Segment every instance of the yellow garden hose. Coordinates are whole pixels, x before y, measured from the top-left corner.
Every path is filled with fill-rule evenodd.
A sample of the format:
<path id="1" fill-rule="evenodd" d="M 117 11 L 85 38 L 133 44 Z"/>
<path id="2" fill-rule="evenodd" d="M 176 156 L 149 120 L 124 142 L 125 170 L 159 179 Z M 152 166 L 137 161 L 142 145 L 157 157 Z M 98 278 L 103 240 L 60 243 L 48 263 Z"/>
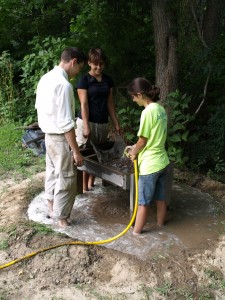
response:
<path id="1" fill-rule="evenodd" d="M 8 267 L 12 265 L 34 256 L 40 253 L 66 245 L 96 245 L 105 244 L 113 241 L 119 238 L 123 235 L 129 230 L 133 223 L 135 219 L 137 211 L 138 203 L 138 177 L 137 160 L 134 160 L 134 164 L 135 184 L 135 203 L 132 217 L 129 223 L 125 229 L 122 232 L 115 236 L 111 238 L 105 240 L 95 241 L 86 241 L 88 242 L 76 241 L 66 242 L 52 246 L 40 249 L 40 250 L 33 252 L 30 253 L 18 259 L 16 259 L 10 262 L 0 266 L 0 270 Z"/>

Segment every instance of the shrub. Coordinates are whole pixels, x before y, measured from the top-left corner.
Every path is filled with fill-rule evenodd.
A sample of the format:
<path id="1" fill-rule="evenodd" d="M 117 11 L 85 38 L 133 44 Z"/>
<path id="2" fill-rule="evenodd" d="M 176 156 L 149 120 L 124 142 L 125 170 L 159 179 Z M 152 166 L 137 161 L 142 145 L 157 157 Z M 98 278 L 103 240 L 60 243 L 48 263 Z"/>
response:
<path id="1" fill-rule="evenodd" d="M 20 114 L 22 119 L 25 123 L 29 124 L 36 121 L 35 100 L 36 87 L 41 77 L 42 76 L 60 62 L 60 56 L 62 51 L 66 46 L 65 38 L 48 37 L 41 41 L 38 37 L 34 37 L 32 41 L 28 44 L 33 45 L 33 52 L 23 58 L 22 62 L 19 63 L 19 68 L 20 66 L 22 72 L 21 77 L 20 84 L 22 95 L 23 93 L 20 109 Z"/>
<path id="2" fill-rule="evenodd" d="M 120 94 L 118 94 L 119 101 L 118 99 L 117 101 L 118 105 L 117 112 L 118 117 L 120 121 L 120 125 L 123 131 L 123 135 L 124 139 L 127 144 L 132 144 L 137 142 L 137 133 L 139 128 L 141 112 L 142 108 L 141 110 L 135 103 L 135 107 L 133 103 L 133 102 Z"/>
<path id="3" fill-rule="evenodd" d="M 169 119 L 168 131 L 167 144 L 167 150 L 169 159 L 177 164 L 177 166 L 184 166 L 188 160 L 188 158 L 185 154 L 185 148 L 188 143 L 188 139 L 194 139 L 194 136 L 189 136 L 189 131 L 187 125 L 193 118 L 188 111 L 188 107 L 191 100 L 191 97 L 184 94 L 183 96 L 178 90 L 169 94 L 165 102 L 165 106 L 168 113 Z"/>
<path id="4" fill-rule="evenodd" d="M 197 168 L 210 174 L 216 173 L 221 174 L 225 172 L 225 151 L 224 153 L 225 145 L 225 120 L 224 116 L 225 106 L 224 104 L 220 106 L 214 106 L 212 109 L 211 116 L 210 116 L 206 125 L 200 125 L 196 128 L 198 139 L 196 143 L 190 143 L 188 150 L 189 156 L 191 157 L 189 165 L 193 170 Z"/>
<path id="5" fill-rule="evenodd" d="M 16 119 L 17 115 L 17 108 L 18 96 L 18 92 L 13 82 L 14 74 L 14 67 L 15 63 L 8 52 L 6 51 L 5 51 L 1 53 L 0 60 L 0 122 L 1 124 Z"/>

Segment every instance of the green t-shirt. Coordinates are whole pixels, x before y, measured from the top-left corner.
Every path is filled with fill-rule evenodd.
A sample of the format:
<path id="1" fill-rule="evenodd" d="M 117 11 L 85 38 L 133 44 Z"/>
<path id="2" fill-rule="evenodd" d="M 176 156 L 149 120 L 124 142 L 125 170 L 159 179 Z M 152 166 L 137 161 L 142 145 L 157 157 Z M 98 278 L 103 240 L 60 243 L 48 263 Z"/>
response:
<path id="1" fill-rule="evenodd" d="M 154 173 L 163 169 L 169 164 L 169 160 L 165 148 L 165 143 L 167 135 L 167 116 L 165 110 L 162 106 L 157 103 L 151 103 L 142 111 L 140 123 L 140 127 L 137 135 L 144 137 L 147 139 L 147 143 L 143 150 L 138 154 L 138 159 L 139 175 L 146 175 Z"/>

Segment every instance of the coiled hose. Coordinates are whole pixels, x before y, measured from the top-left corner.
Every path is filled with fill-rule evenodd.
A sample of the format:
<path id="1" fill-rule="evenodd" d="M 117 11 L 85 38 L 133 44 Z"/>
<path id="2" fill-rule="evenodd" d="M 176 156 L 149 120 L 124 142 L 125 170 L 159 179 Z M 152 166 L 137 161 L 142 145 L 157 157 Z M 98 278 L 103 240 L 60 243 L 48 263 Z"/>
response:
<path id="1" fill-rule="evenodd" d="M 26 259 L 28 259 L 36 255 L 62 246 L 69 245 L 96 245 L 105 244 L 113 241 L 121 237 L 122 236 L 129 230 L 133 223 L 135 219 L 137 211 L 138 203 L 138 175 L 137 160 L 134 160 L 134 165 L 135 185 L 135 203 L 132 217 L 129 223 L 125 229 L 122 232 L 115 236 L 111 238 L 105 240 L 95 241 L 89 241 L 85 242 L 81 241 L 74 241 L 66 242 L 43 248 L 34 252 L 32 252 L 20 258 L 14 260 L 5 264 L 0 266 L 0 270 L 6 268 L 22 261 Z"/>

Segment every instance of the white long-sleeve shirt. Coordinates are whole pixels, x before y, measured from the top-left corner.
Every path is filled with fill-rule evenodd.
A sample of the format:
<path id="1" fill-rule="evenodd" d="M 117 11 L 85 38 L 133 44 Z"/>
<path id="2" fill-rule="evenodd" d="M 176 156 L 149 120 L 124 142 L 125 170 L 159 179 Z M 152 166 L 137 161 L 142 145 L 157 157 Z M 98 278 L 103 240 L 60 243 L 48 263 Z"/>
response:
<path id="1" fill-rule="evenodd" d="M 44 133 L 55 134 L 62 134 L 69 131 L 73 128 L 75 128 L 75 101 L 74 97 L 73 88 L 69 81 L 67 73 L 59 66 L 55 66 L 54 69 L 43 75 L 38 84 L 36 94 L 36 101 L 35 108 L 37 109 L 38 117 L 38 122 L 39 126 Z"/>

